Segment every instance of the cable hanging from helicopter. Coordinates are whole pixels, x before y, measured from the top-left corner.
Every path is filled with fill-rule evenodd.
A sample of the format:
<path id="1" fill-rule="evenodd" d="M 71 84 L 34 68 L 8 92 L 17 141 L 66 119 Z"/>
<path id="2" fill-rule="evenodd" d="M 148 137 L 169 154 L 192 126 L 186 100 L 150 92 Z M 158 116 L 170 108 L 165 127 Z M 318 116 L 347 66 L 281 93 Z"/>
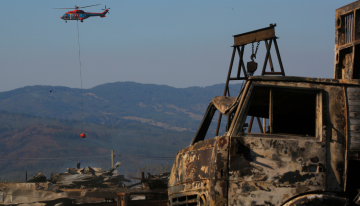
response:
<path id="1" fill-rule="evenodd" d="M 82 84 L 82 79 L 81 64 L 80 46 L 79 35 L 79 29 L 78 22 L 77 20 L 77 24 L 78 40 L 79 56 L 80 73 L 81 87 L 81 104 L 82 114 L 81 112 L 82 120 L 82 131 L 83 129 L 84 120 L 83 111 L 83 99 Z M 84 132 L 83 131 L 80 135 L 81 138 L 85 138 L 86 137 L 86 133 Z"/>
<path id="2" fill-rule="evenodd" d="M 80 45 L 79 34 L 79 27 L 78 23 L 79 19 L 82 23 L 84 21 L 83 20 L 93 16 L 100 16 L 102 19 L 108 13 L 110 8 L 106 8 L 106 4 L 105 7 L 104 12 L 100 13 L 96 13 L 84 12 L 83 10 L 79 10 L 79 8 L 84 8 L 101 5 L 102 4 L 95 4 L 97 5 L 92 5 L 81 7 L 75 6 L 74 8 L 76 10 L 66 12 L 63 16 L 59 17 L 64 20 L 66 24 L 68 19 L 69 20 L 77 20 L 78 43 L 79 53 L 79 68 L 80 72 L 81 90 L 81 116 L 83 124 L 82 125 L 82 129 L 83 131 L 84 120 L 84 110 L 83 97 L 82 80 L 81 61 Z M 80 135 L 81 139 L 86 137 L 86 132 L 85 134 L 84 130 Z M 73 8 L 53 8 L 56 9 L 73 9 Z"/>

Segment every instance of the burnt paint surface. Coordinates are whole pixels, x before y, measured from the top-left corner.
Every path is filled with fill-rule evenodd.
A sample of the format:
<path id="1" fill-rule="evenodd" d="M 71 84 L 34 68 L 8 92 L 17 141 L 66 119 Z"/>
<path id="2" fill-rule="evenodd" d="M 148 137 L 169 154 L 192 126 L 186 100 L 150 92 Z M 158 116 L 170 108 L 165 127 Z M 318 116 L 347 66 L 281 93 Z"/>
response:
<path id="1" fill-rule="evenodd" d="M 213 139 L 198 142 L 193 145 L 178 152 L 175 163 L 174 163 L 170 177 L 168 186 L 169 196 L 170 200 L 189 195 L 193 195 L 204 196 L 209 205 L 227 205 L 227 192 L 228 186 L 227 182 L 228 172 L 228 163 L 229 137 L 216 137 Z"/>
<path id="2" fill-rule="evenodd" d="M 178 152 L 175 162 L 173 166 L 169 180 L 168 186 L 168 190 L 170 205 L 177 205 L 179 200 L 184 200 L 186 205 L 186 200 L 188 195 L 198 195 L 197 202 L 202 194 L 206 199 L 210 197 L 209 193 L 211 165 L 214 147 L 216 140 L 214 139 L 208 139 L 210 140 L 200 141 Z"/>
<path id="3" fill-rule="evenodd" d="M 237 119 L 232 128 L 232 133 L 230 150 L 229 171 L 229 180 L 228 201 L 229 205 L 279 205 L 284 203 L 288 200 L 297 195 L 314 191 L 319 192 L 327 190 L 332 191 L 344 191 L 344 182 L 346 175 L 345 169 L 346 161 L 345 155 L 346 143 L 346 111 L 345 90 L 343 85 L 328 85 L 319 83 L 291 82 L 278 81 L 274 82 L 268 81 L 253 81 L 254 85 L 272 87 L 270 86 L 301 89 L 315 89 L 322 92 L 322 103 L 319 108 L 322 112 L 322 117 L 317 119 L 316 124 L 322 124 L 321 136 L 311 138 L 292 135 L 271 135 L 267 134 L 249 135 L 243 133 L 239 128 L 242 128 L 241 115 L 245 115 L 247 100 L 242 104 L 242 108 L 239 108 Z"/>
<path id="4" fill-rule="evenodd" d="M 201 141 L 183 150 L 178 152 L 175 163 L 173 166 L 170 178 L 168 185 L 169 187 L 184 183 L 185 182 L 189 182 L 206 179 L 209 179 L 210 175 L 209 173 L 211 158 L 213 150 L 214 140 L 210 139 L 211 140 Z"/>
<path id="5" fill-rule="evenodd" d="M 326 160 L 325 150 L 323 143 L 314 141 L 307 141 L 251 137 L 232 137 L 231 142 L 229 172 L 229 205 L 264 205 L 268 204 L 279 205 L 295 195 L 310 191 L 319 190 L 324 187 L 325 179 L 324 167 Z M 315 171 L 309 172 L 309 166 L 316 167 Z"/>
<path id="6" fill-rule="evenodd" d="M 211 178 L 210 199 L 210 205 L 227 205 L 228 175 L 228 168 L 229 146 L 229 137 L 225 136 L 220 137 L 215 137 L 216 141 L 212 158 Z"/>
<path id="7" fill-rule="evenodd" d="M 327 149 L 327 161 L 328 169 L 326 172 L 327 180 L 326 189 L 332 191 L 339 191 L 343 190 L 344 185 L 345 173 L 345 162 L 346 128 L 346 121 L 345 117 L 346 113 L 345 106 L 345 92 L 343 86 L 335 86 L 327 89 L 327 106 L 328 110 L 326 119 L 329 119 L 326 123 L 327 131 L 326 129 Z"/>
<path id="8" fill-rule="evenodd" d="M 344 86 L 331 83 L 327 84 L 312 82 L 256 81 L 257 85 L 304 89 L 315 89 L 322 92 L 322 103 L 320 107 L 323 116 L 318 118 L 323 125 L 320 137 L 305 137 L 288 135 L 281 138 L 279 134 L 274 136 L 267 134 L 254 136 L 242 134 L 238 128 L 242 128 L 240 120 L 243 110 L 246 106 L 246 102 L 240 103 L 234 121 L 227 134 L 233 137 L 225 136 L 199 142 L 179 152 L 172 170 L 169 183 L 169 198 L 191 194 L 204 195 L 209 205 L 280 205 L 298 195 L 305 193 L 328 191 L 344 192 L 344 181 L 346 177 L 346 160 L 345 156 L 347 136 L 346 132 L 347 122 L 346 95 Z"/>
<path id="9" fill-rule="evenodd" d="M 360 148 L 360 87 L 346 87 L 348 105 L 349 123 L 350 130 L 349 134 L 350 146 L 350 150 L 359 150 Z"/>
<path id="10" fill-rule="evenodd" d="M 346 198 L 337 196 L 336 194 L 306 194 L 308 195 L 301 196 L 294 199 L 290 201 L 283 205 L 284 206 L 295 206 L 306 205 L 310 206 L 317 205 L 321 206 L 325 205 L 328 206 L 336 206 L 347 205 L 348 201 Z"/>
<path id="11" fill-rule="evenodd" d="M 359 36 L 360 32 L 360 24 L 359 26 L 360 19 L 358 16 L 359 11 L 355 11 L 360 8 L 360 2 L 357 1 L 336 10 L 335 15 L 335 62 L 335 67 L 334 78 L 339 79 L 359 79 L 359 71 L 358 67 L 359 59 L 357 54 L 359 47 L 355 46 L 360 42 Z M 349 20 L 345 20 L 350 17 L 352 26 L 350 26 Z M 347 34 L 349 33 L 353 33 L 353 36 Z"/>

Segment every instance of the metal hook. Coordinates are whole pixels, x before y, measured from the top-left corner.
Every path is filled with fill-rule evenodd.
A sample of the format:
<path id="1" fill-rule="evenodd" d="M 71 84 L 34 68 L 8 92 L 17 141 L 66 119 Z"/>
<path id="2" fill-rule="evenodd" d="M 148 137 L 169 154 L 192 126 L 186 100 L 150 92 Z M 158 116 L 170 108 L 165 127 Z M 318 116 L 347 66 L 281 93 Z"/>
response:
<path id="1" fill-rule="evenodd" d="M 251 58 L 252 61 L 254 61 L 253 57 L 254 58 L 256 59 L 256 54 L 252 54 L 250 58 Z"/>

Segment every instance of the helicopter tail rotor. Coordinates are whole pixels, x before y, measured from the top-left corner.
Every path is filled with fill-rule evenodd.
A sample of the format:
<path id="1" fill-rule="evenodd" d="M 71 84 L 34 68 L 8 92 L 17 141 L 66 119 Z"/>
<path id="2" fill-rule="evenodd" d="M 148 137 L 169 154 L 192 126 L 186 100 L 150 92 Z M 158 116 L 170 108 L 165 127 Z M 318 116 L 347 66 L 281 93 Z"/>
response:
<path id="1" fill-rule="evenodd" d="M 108 10 L 109 15 L 110 14 L 109 9 L 111 8 L 106 8 L 106 6 L 105 4 L 105 9 L 101 9 L 104 10 Z"/>

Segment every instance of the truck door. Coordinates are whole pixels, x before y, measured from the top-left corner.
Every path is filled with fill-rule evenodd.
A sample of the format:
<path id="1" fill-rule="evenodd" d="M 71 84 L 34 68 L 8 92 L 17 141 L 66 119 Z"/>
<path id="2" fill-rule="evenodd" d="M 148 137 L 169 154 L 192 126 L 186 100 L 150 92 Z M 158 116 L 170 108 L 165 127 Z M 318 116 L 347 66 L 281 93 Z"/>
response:
<path id="1" fill-rule="evenodd" d="M 251 85 L 249 89 L 236 118 L 231 135 L 231 139 L 229 167 L 228 205 L 279 205 L 294 196 L 307 192 L 320 191 L 325 188 L 326 138 L 323 138 L 323 116 L 322 112 L 323 106 L 323 92 L 319 90 L 295 88 L 290 89 L 278 87 L 258 86 Z"/>

